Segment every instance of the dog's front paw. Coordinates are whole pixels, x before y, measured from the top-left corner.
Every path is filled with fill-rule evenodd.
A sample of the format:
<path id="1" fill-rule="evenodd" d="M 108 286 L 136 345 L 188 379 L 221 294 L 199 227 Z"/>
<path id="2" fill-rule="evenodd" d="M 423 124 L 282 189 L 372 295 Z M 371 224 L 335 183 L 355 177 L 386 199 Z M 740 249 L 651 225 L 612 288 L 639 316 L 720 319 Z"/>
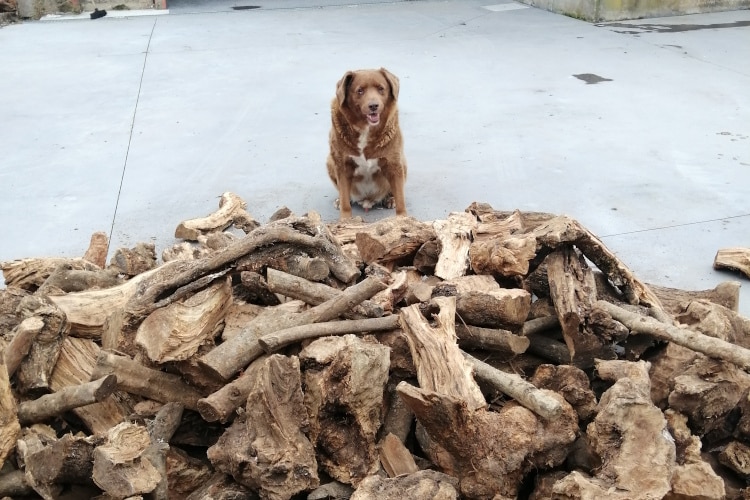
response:
<path id="1" fill-rule="evenodd" d="M 336 210 L 340 210 L 340 205 L 341 205 L 339 197 L 338 199 L 337 197 L 333 203 L 334 207 Z"/>
<path id="2" fill-rule="evenodd" d="M 391 209 L 395 208 L 396 202 L 395 204 L 395 199 L 393 195 L 388 195 L 382 202 L 382 206 L 387 209 Z"/>

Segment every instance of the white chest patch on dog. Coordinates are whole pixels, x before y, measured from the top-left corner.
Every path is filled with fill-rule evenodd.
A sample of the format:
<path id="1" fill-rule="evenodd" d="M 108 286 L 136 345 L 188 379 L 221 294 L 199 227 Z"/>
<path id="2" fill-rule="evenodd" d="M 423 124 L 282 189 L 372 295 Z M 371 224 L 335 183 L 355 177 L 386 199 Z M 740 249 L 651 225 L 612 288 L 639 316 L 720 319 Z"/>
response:
<path id="1" fill-rule="evenodd" d="M 352 191 L 352 201 L 360 203 L 367 210 L 380 201 L 380 190 L 373 177 L 380 169 L 378 159 L 367 159 L 364 154 L 364 150 L 367 144 L 369 132 L 369 126 L 360 134 L 358 145 L 360 153 L 359 156 L 350 156 L 356 165 L 354 172 L 355 179 Z"/>

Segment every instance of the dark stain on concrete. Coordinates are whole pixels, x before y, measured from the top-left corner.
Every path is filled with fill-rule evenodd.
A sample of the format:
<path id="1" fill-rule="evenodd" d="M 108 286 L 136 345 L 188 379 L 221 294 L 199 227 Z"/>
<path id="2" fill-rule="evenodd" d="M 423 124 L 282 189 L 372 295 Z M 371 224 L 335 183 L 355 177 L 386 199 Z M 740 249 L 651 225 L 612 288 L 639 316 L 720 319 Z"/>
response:
<path id="1" fill-rule="evenodd" d="M 610 81 L 614 81 L 611 79 L 605 78 L 595 74 L 590 73 L 586 73 L 582 74 L 571 75 L 583 81 L 587 84 L 597 84 L 603 82 Z"/>
<path id="2" fill-rule="evenodd" d="M 730 23 L 700 24 L 640 24 L 608 23 L 598 24 L 595 26 L 615 28 L 623 28 L 623 31 L 615 30 L 615 32 L 625 34 L 654 33 L 675 33 L 711 29 L 741 28 L 750 26 L 750 21 L 738 21 Z"/>

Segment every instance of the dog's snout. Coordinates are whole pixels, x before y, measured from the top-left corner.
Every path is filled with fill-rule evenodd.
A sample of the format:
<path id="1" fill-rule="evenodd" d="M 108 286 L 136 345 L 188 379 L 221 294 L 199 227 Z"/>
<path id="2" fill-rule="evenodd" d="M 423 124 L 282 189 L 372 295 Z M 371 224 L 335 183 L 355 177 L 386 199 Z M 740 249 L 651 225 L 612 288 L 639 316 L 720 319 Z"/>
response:
<path id="1" fill-rule="evenodd" d="M 369 107 L 370 111 L 374 112 L 378 110 L 379 106 L 379 104 L 377 103 L 370 103 L 368 107 Z"/>

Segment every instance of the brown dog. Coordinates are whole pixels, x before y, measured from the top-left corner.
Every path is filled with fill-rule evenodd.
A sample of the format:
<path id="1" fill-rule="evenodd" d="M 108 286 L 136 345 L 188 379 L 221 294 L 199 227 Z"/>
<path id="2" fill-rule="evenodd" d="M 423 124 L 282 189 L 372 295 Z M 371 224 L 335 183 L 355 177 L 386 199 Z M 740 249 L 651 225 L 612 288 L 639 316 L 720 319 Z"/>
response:
<path id="1" fill-rule="evenodd" d="M 332 102 L 332 126 L 329 137 L 330 153 L 327 159 L 327 168 L 330 177 L 339 192 L 338 206 L 342 220 L 351 217 L 351 201 L 359 203 L 366 211 L 380 202 L 392 209 L 395 205 L 396 215 L 406 215 L 404 189 L 407 167 L 403 152 L 403 141 L 398 120 L 397 101 L 399 90 L 399 81 L 396 76 L 382 68 L 378 70 L 348 71 L 337 84 L 335 97 Z"/>

